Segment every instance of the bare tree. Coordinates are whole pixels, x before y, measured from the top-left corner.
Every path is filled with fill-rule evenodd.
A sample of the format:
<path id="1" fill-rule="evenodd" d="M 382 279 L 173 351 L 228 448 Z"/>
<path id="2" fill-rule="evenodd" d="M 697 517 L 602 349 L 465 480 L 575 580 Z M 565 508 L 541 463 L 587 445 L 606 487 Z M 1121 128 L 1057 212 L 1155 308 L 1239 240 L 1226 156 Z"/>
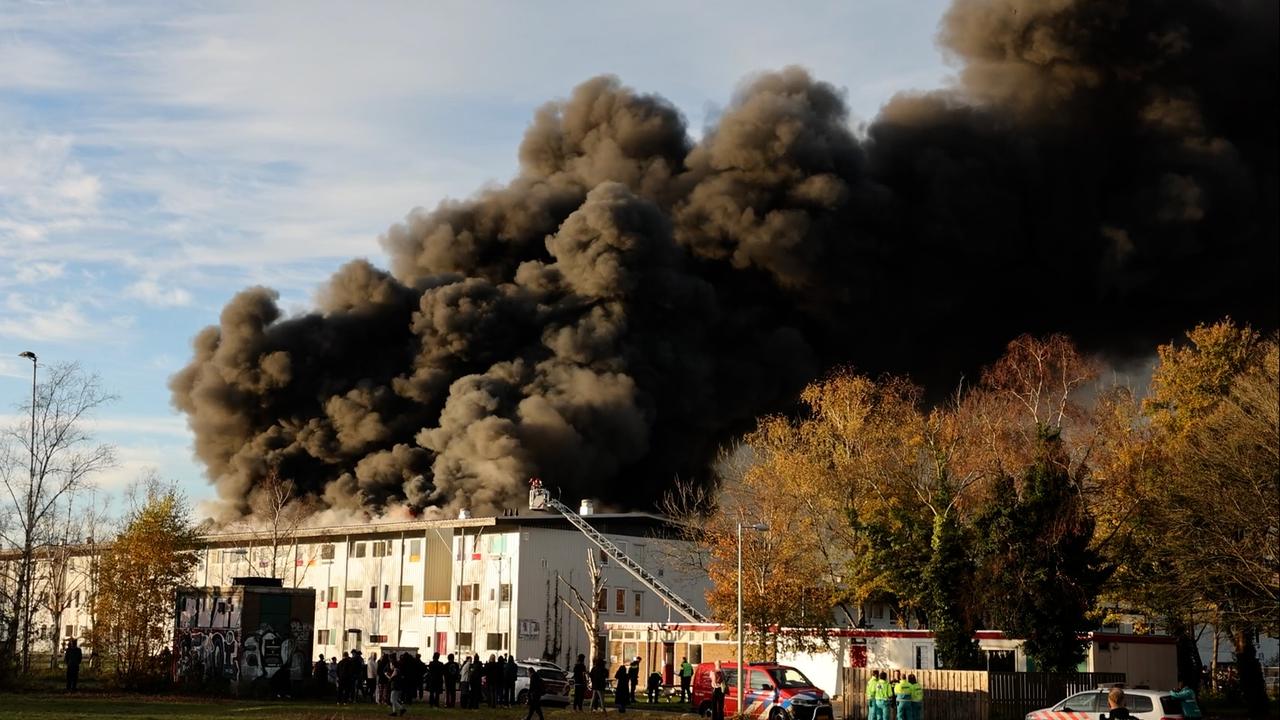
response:
<path id="1" fill-rule="evenodd" d="M 99 504 L 94 497 L 84 509 L 78 510 L 70 499 L 66 504 L 66 513 L 51 537 L 51 541 L 40 554 L 41 560 L 37 591 L 41 606 L 51 618 L 53 630 L 50 636 L 50 667 L 56 667 L 63 639 L 64 613 L 74 606 L 88 608 L 91 616 L 97 580 L 96 574 L 99 560 L 95 543 L 97 534 L 107 517 L 109 501 Z"/>
<path id="2" fill-rule="evenodd" d="M 590 598 L 585 598 L 575 585 L 565 582 L 574 597 L 574 603 L 570 603 L 568 599 L 561 597 L 561 601 L 581 622 L 588 638 L 589 646 L 588 668 L 594 668 L 596 659 L 603 651 L 599 638 L 600 620 L 599 597 L 604 588 L 602 571 L 594 552 L 589 548 L 586 553 L 588 576 L 590 583 Z M 557 582 L 561 578 L 557 574 Z"/>
<path id="3" fill-rule="evenodd" d="M 29 671 L 33 617 L 37 608 L 35 587 L 37 555 L 52 543 L 52 522 L 61 503 L 78 488 L 86 485 L 93 474 L 115 465 L 114 447 L 95 442 L 86 425 L 94 412 L 117 398 L 103 390 L 98 376 L 85 373 L 76 362 L 51 365 L 45 373 L 45 381 L 33 387 L 33 401 L 22 406 L 24 419 L 0 433 L 0 482 L 10 521 L 3 528 L 3 542 L 16 556 L 12 590 L 6 599 L 6 636 L 0 648 L 0 663 L 24 672 Z"/>
<path id="4" fill-rule="evenodd" d="M 283 561 L 294 563 L 295 559 L 291 557 L 291 549 L 296 547 L 296 532 L 310 513 L 310 507 L 296 495 L 295 481 L 282 477 L 276 468 L 271 468 L 264 479 L 251 491 L 249 502 L 250 515 L 243 521 L 244 530 L 253 536 L 252 546 L 259 548 L 261 559 L 255 564 L 252 554 L 249 559 L 250 574 L 282 578 L 284 574 Z M 268 571 L 261 572 L 264 563 Z"/>

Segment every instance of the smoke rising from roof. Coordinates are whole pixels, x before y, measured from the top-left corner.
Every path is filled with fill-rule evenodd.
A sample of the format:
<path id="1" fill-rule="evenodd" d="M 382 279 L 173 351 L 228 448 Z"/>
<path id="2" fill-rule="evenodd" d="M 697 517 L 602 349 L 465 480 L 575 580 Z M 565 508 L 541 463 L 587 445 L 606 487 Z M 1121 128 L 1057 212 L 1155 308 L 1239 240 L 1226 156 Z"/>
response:
<path id="1" fill-rule="evenodd" d="M 227 518 L 245 512 L 250 488 L 273 466 L 323 509 L 353 513 L 490 511 L 520 503 L 528 476 L 619 506 L 646 506 L 677 473 L 699 478 L 717 446 L 762 413 L 786 407 L 799 387 L 834 363 L 901 372 L 948 386 L 1022 332 L 1069 331 L 1088 349 L 1121 355 L 1147 349 L 1193 323 L 1227 313 L 1262 326 L 1275 325 L 1277 277 L 1276 2 L 1145 0 L 959 0 L 942 20 L 940 41 L 961 67 L 956 87 L 897 95 L 860 133 L 852 130 L 841 92 L 796 67 L 752 77 L 699 142 L 692 142 L 681 114 L 661 97 L 636 92 L 612 77 L 594 77 L 537 112 L 519 148 L 520 170 L 508 184 L 411 214 L 384 235 L 392 272 L 353 260 L 330 279 L 313 313 L 283 318 L 271 289 L 245 289 L 194 342 L 194 358 L 171 382 L 174 403 L 187 415 Z"/>

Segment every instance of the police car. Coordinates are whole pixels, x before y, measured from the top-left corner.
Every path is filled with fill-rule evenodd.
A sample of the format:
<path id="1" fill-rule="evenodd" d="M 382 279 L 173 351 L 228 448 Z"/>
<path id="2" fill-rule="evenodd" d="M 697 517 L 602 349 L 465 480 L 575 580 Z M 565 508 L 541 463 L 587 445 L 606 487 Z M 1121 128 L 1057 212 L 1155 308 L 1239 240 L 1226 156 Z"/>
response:
<path id="1" fill-rule="evenodd" d="M 1073 694 L 1051 707 L 1035 711 L 1026 715 L 1024 720 L 1097 720 L 1101 714 L 1109 712 L 1108 694 L 1111 688 L 1107 687 Z M 1183 717 L 1181 701 L 1173 698 L 1168 690 L 1133 689 L 1125 688 L 1125 705 L 1132 717 L 1141 720 L 1175 720 Z"/>

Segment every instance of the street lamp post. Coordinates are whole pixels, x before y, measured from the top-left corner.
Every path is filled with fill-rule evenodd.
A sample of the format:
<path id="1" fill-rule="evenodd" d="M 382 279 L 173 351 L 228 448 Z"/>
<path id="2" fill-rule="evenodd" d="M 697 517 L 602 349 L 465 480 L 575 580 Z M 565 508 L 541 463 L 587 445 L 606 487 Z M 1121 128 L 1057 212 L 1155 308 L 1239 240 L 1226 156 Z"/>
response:
<path id="1" fill-rule="evenodd" d="M 748 525 L 739 522 L 737 526 L 737 658 L 736 681 L 736 715 L 741 716 L 744 705 L 744 680 L 745 676 L 743 631 L 744 633 L 743 615 L 742 552 L 744 527 L 758 531 L 766 531 L 769 527 L 763 523 L 756 523 Z"/>

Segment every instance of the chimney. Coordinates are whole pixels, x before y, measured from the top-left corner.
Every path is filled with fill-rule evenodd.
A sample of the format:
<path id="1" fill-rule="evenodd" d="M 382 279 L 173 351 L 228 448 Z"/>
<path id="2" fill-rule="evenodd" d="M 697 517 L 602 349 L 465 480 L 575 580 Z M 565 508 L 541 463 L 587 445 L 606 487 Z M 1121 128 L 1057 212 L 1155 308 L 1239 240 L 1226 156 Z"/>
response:
<path id="1" fill-rule="evenodd" d="M 594 504 L 593 500 L 584 498 L 581 501 L 578 514 L 584 516 L 590 515 L 594 514 Z"/>

